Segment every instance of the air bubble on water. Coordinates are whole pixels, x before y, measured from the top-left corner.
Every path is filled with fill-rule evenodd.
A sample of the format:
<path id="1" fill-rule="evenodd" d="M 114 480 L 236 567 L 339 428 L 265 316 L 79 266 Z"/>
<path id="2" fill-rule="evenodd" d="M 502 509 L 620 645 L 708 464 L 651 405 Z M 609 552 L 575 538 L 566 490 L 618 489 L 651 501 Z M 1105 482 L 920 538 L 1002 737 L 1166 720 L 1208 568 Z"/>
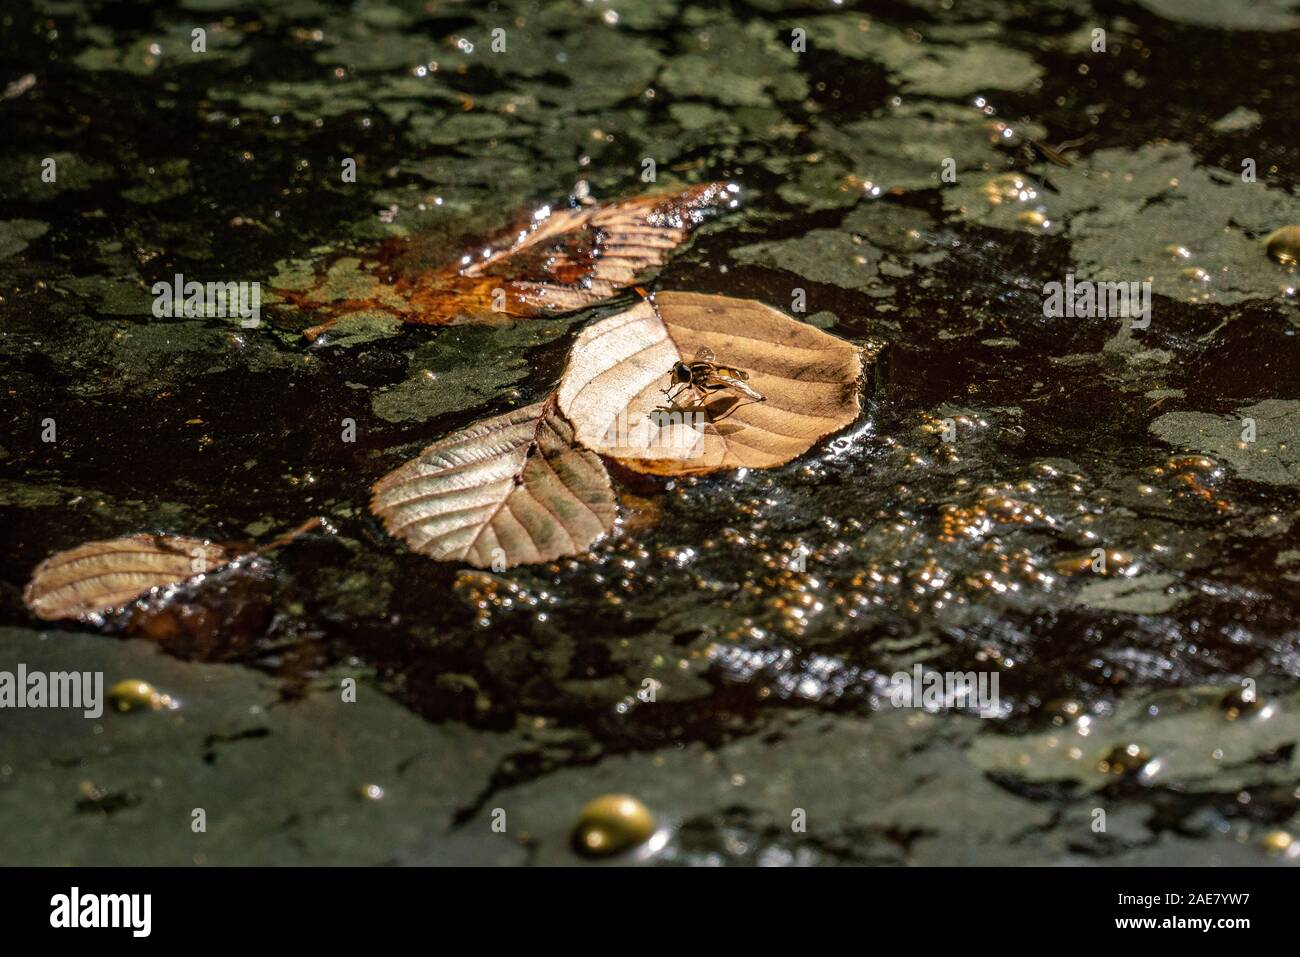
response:
<path id="1" fill-rule="evenodd" d="M 1300 225 L 1290 225 L 1279 229 L 1270 234 L 1266 239 L 1266 250 L 1269 257 L 1280 264 L 1288 266 L 1295 266 L 1300 260 Z"/>

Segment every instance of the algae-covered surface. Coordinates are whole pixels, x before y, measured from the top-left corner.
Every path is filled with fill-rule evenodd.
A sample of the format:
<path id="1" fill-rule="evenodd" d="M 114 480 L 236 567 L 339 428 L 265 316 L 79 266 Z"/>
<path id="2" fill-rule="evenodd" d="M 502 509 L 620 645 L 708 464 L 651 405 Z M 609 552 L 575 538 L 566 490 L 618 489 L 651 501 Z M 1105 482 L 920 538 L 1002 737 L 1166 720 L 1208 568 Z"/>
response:
<path id="1" fill-rule="evenodd" d="M 47 864 L 582 863 L 570 838 L 583 806 L 602 793 L 634 794 L 657 819 L 655 838 L 612 861 L 641 864 L 1288 864 L 1300 858 L 1300 651 L 1300 325 L 1294 261 L 1266 254 L 1271 233 L 1300 221 L 1300 140 L 1293 120 L 1300 13 L 1292 2 L 646 0 L 33 2 L 0 13 L 0 422 L 0 671 L 86 671 L 149 681 L 180 707 L 87 718 L 74 709 L 0 709 L 0 861 Z M 431 562 L 389 538 L 367 509 L 371 483 L 440 436 L 547 396 L 582 325 L 635 302 L 633 295 L 561 318 L 437 328 L 397 322 L 368 270 L 377 249 L 408 248 L 433 265 L 526 208 L 583 196 L 609 200 L 713 179 L 738 184 L 740 205 L 711 219 L 647 286 L 757 299 L 863 346 L 873 360 L 859 421 L 786 467 L 659 481 L 616 472 L 620 524 L 587 555 L 499 572 Z M 262 542 L 316 514 L 327 524 L 256 562 L 101 626 L 34 619 L 21 590 L 41 559 L 81 542 L 143 532 Z M 262 284 L 261 320 L 155 314 L 153 285 L 174 278 Z M 1151 284 L 1149 322 L 1112 315 L 1047 316 L 1047 286 L 1067 280 Z M 915 669 L 998 677 L 998 706 L 983 713 L 947 700 L 900 707 L 890 678 Z M 304 338 L 323 303 L 338 322 L 324 337 Z"/>

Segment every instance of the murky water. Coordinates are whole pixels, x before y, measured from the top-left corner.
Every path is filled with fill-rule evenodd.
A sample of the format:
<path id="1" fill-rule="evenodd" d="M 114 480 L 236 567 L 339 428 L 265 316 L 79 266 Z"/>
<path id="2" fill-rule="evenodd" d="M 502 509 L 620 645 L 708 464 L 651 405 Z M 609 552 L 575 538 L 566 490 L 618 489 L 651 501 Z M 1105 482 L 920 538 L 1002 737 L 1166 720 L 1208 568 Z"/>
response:
<path id="1" fill-rule="evenodd" d="M 1297 795 L 1300 418 L 1295 267 L 1272 232 L 1300 221 L 1300 144 L 1289 121 L 1297 78 L 1295 18 L 1280 5 L 1045 3 L 600 2 L 281 4 L 266 12 L 233 0 L 101 5 L 42 0 L 4 15 L 2 81 L 36 80 L 0 103 L 0 362 L 0 518 L 5 528 L 2 661 L 145 678 L 184 702 L 174 716 L 106 716 L 102 735 L 41 715 L 3 743 L 0 800 L 17 819 L 78 835 L 59 847 L 4 846 L 14 860 L 273 861 L 575 860 L 567 837 L 587 801 L 610 790 L 636 793 L 667 828 L 650 862 L 1285 861 Z M 741 185 L 742 207 L 713 219 L 650 285 L 758 299 L 863 345 L 876 360 L 859 423 L 785 468 L 665 482 L 618 473 L 621 526 L 589 556 L 497 574 L 432 563 L 391 541 L 366 511 L 369 484 L 424 445 L 476 419 L 540 399 L 554 387 L 576 328 L 633 301 L 511 326 L 419 328 L 360 312 L 315 345 L 300 334 L 321 319 L 285 300 L 266 304 L 264 323 L 152 317 L 150 286 L 175 276 L 294 289 L 324 280 L 339 301 L 364 282 L 356 261 L 390 240 L 406 272 L 432 264 L 525 206 L 564 199 L 581 180 L 600 199 L 642 193 L 648 158 L 658 187 L 723 179 Z M 86 540 L 144 531 L 261 541 L 318 513 L 332 528 L 104 632 L 74 626 L 40 629 L 21 603 L 21 587 L 42 557 Z M 890 677 L 921 662 L 927 671 L 998 674 L 998 717 L 892 707 Z M 1044 317 L 1045 284 L 1077 280 L 1151 283 L 1151 319 Z M 236 822 L 203 846 L 157 822 L 161 807 L 192 808 L 206 793 Z M 360 678 L 364 703 L 338 702 L 343 676 Z M 508 843 L 489 827 L 498 807 L 513 820 Z M 1257 698 L 1229 706 L 1247 678 Z"/>

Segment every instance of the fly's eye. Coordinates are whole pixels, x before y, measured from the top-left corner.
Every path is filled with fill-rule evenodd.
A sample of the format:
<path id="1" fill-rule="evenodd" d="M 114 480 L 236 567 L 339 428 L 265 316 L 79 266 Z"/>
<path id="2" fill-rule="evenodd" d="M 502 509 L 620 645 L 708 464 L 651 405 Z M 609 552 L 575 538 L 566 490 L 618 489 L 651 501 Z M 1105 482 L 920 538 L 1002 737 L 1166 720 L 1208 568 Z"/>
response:
<path id="1" fill-rule="evenodd" d="M 679 362 L 674 367 L 673 375 L 676 381 L 684 383 L 690 380 L 690 371 L 684 364 Z"/>

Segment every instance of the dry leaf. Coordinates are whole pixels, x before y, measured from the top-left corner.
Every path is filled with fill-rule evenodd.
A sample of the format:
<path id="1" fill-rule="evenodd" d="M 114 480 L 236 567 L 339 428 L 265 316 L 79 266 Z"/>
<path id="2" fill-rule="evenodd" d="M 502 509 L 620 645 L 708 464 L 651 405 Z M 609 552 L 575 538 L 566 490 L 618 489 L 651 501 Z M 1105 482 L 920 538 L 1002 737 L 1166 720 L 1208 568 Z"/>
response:
<path id="1" fill-rule="evenodd" d="M 437 560 L 459 561 L 494 570 L 580 553 L 613 527 L 617 509 L 609 477 L 598 456 L 573 446 L 573 428 L 558 414 L 553 396 L 541 402 L 484 420 L 440 440 L 374 484 L 371 511 L 381 517 L 389 533 L 404 540 L 413 550 Z"/>
<path id="2" fill-rule="evenodd" d="M 179 585 L 197 576 L 207 574 L 240 559 L 255 557 L 288 543 L 323 524 L 322 518 L 314 517 L 258 548 L 243 554 L 203 540 L 188 537 L 140 534 L 109 540 L 92 541 L 52 555 L 38 565 L 24 591 L 24 602 L 37 617 L 47 620 L 88 619 L 114 612 L 154 589 Z"/>
<path id="3" fill-rule="evenodd" d="M 139 534 L 111 540 L 94 541 L 54 554 L 37 566 L 24 592 L 24 601 L 37 617 L 47 620 L 88 618 L 117 610 L 150 590 L 175 585 L 228 563 L 234 556 L 219 546 L 195 538 Z"/>
<path id="4" fill-rule="evenodd" d="M 815 442 L 855 421 L 860 410 L 861 355 L 856 346 L 754 301 L 678 292 L 657 294 L 629 310 L 586 327 L 577 337 L 558 391 L 560 409 L 573 424 L 578 442 L 635 470 L 662 475 L 692 474 L 731 468 L 765 468 L 785 464 L 808 450 Z M 677 361 L 691 362 L 702 346 L 711 350 L 717 362 L 747 372 L 746 384 L 765 398 L 761 403 L 732 388 L 721 389 L 700 401 L 687 395 L 670 406 L 661 390 L 669 386 L 669 374 Z"/>
<path id="5" fill-rule="evenodd" d="M 608 204 L 562 208 L 546 206 L 521 214 L 515 223 L 490 239 L 476 243 L 442 267 L 401 275 L 400 257 L 388 250 L 386 258 L 399 260 L 399 273 L 391 283 L 377 282 L 374 297 L 327 304 L 313 302 L 310 293 L 276 290 L 298 306 L 336 314 L 368 310 L 386 311 L 407 322 L 438 325 L 558 314 L 584 308 L 609 298 L 633 284 L 638 276 L 662 264 L 714 207 L 736 203 L 737 187 L 723 183 L 709 183 L 666 194 L 643 196 Z M 332 319 L 305 332 L 312 340 L 334 323 Z M 390 272 L 392 267 L 377 267 L 379 272 Z"/>

